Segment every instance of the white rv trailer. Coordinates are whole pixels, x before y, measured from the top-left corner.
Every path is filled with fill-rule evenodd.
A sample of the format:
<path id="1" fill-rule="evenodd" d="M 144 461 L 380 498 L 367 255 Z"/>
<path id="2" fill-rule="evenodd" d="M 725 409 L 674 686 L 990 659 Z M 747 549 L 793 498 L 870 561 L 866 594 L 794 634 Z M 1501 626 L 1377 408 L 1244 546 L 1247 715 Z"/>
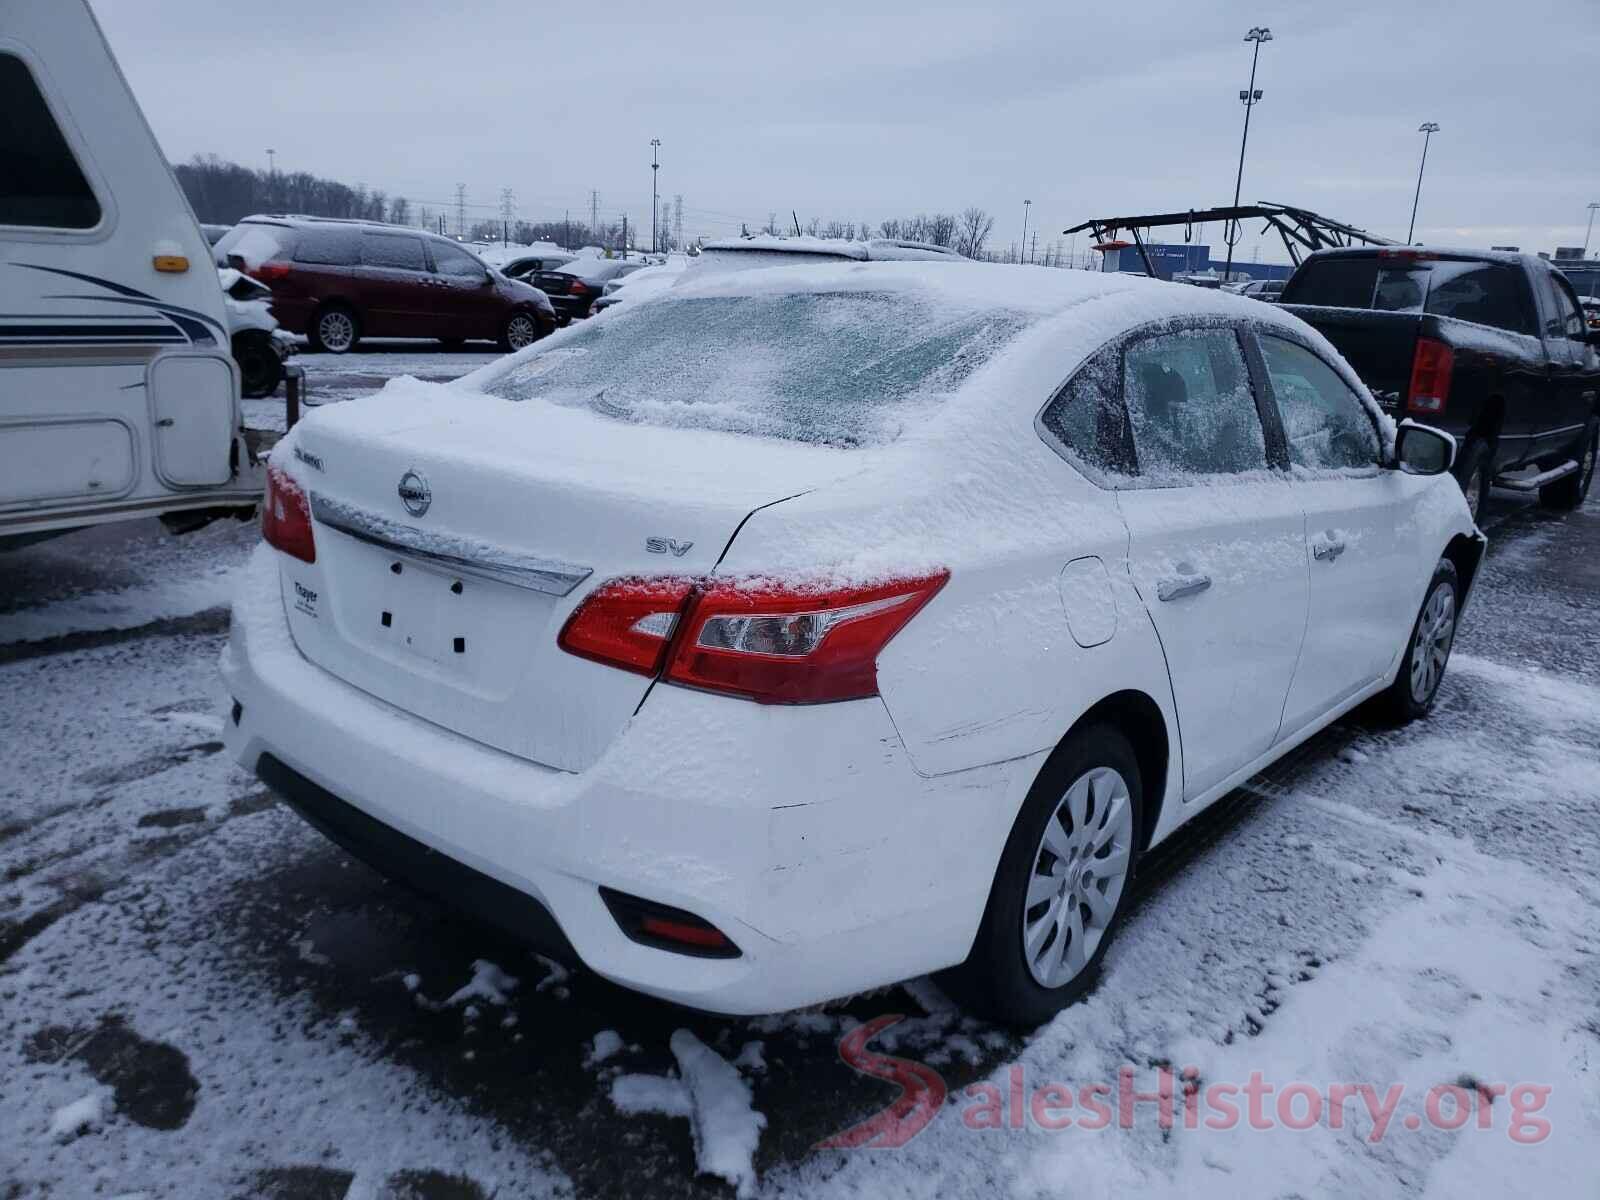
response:
<path id="1" fill-rule="evenodd" d="M 180 530 L 224 513 L 246 514 L 259 499 L 263 477 L 242 437 L 238 371 L 231 357 L 224 300 L 208 245 L 85 0 L 5 0 L 0 5 L 0 307 L 0 549 L 103 521 L 158 515 Z"/>

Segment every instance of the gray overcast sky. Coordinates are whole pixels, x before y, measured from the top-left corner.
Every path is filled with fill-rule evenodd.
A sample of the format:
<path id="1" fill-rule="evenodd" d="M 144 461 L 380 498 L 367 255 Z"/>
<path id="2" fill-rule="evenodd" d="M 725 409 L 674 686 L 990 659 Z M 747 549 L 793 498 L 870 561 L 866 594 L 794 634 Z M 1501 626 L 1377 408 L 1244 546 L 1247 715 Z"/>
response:
<path id="1" fill-rule="evenodd" d="M 203 0 L 93 0 L 98 17 L 168 155 L 176 162 L 202 151 L 263 167 L 271 145 L 281 169 L 304 169 L 445 207 L 464 181 L 473 218 L 494 215 L 501 187 L 515 188 L 520 215 L 536 220 L 586 212 L 593 187 L 606 214 L 650 221 L 649 139 L 662 139 L 661 193 L 685 195 L 685 234 L 725 234 L 776 211 L 857 220 L 980 204 L 997 216 L 996 243 L 1017 238 L 1027 197 L 1042 238 L 1092 215 L 1198 207 L 1231 201 L 1250 46 L 1240 39 L 1251 24 L 1269 23 L 1276 39 L 1263 47 L 1242 198 L 1293 202 L 1396 238 L 1405 235 L 1425 119 L 1437 121 L 1418 221 L 1419 240 L 1544 249 L 1583 242 L 1587 202 L 1600 199 L 1600 10 L 1598 0 L 1341 0 L 1312 4 L 1140 0 L 1126 5 L 881 3 L 869 0 L 843 6 L 712 2 L 553 4 L 546 0 L 474 0 L 457 8 L 414 0 L 284 0 L 250 5 Z M 1279 246 L 1263 244 L 1262 258 L 1282 259 Z"/>

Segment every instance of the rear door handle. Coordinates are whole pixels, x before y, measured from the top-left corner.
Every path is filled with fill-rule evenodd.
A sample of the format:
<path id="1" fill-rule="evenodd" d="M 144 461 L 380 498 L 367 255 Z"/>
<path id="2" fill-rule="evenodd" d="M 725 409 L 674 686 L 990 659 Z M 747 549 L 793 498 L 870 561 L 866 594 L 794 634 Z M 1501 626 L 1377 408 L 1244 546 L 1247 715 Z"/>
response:
<path id="1" fill-rule="evenodd" d="M 1172 601 L 1208 590 L 1212 582 L 1208 575 L 1190 575 L 1159 580 L 1156 593 L 1161 601 Z"/>
<path id="2" fill-rule="evenodd" d="M 1346 550 L 1346 542 L 1339 540 L 1333 540 L 1320 543 L 1314 546 L 1313 551 L 1314 558 L 1320 561 L 1334 561 Z"/>

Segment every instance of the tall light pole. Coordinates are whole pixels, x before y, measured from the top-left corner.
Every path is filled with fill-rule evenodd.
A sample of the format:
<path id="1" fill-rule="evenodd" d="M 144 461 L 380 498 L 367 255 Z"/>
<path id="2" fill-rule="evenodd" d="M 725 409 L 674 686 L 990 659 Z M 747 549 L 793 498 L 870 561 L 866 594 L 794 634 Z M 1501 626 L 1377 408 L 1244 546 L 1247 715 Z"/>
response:
<path id="1" fill-rule="evenodd" d="M 1424 132 L 1425 136 L 1424 145 L 1420 164 L 1411 220 L 1411 224 L 1408 230 L 1407 244 L 1411 243 L 1413 239 L 1417 209 L 1420 198 L 1420 191 L 1426 160 L 1427 150 L 1432 133 L 1440 130 L 1439 123 L 1429 121 L 1424 123 L 1418 127 L 1418 132 Z"/>
<path id="2" fill-rule="evenodd" d="M 1600 202 L 1590 202 L 1587 206 L 1589 213 L 1588 224 L 1581 257 L 1587 260 L 1590 240 L 1594 223 L 1596 210 L 1600 210 Z"/>
<path id="3" fill-rule="evenodd" d="M 658 151 L 661 144 L 660 139 L 651 139 L 652 153 L 652 253 L 659 253 L 659 242 L 657 230 L 657 217 L 658 195 L 657 185 L 659 168 Z"/>
<path id="4" fill-rule="evenodd" d="M 1242 40 L 1254 42 L 1249 87 L 1239 92 L 1239 99 L 1244 104 L 1245 114 L 1233 205 L 1238 208 L 1242 187 L 1242 175 L 1252 107 L 1262 98 L 1262 91 L 1255 88 L 1256 70 L 1261 44 L 1274 38 L 1268 27 L 1252 27 Z M 1229 236 L 1226 224 L 1224 228 L 1224 239 L 1228 247 L 1224 282 L 1230 282 L 1234 246 L 1238 239 L 1239 224 L 1235 218 L 1233 222 L 1233 236 Z"/>
<path id="5" fill-rule="evenodd" d="M 269 176 L 275 175 L 275 150 L 271 148 L 265 149 L 269 159 Z"/>
<path id="6" fill-rule="evenodd" d="M 1022 235 L 1019 252 L 1018 261 L 1021 262 L 1026 252 L 1026 244 L 1029 216 L 1029 212 L 1031 205 L 1031 199 L 1024 199 L 1024 220 L 1022 228 Z"/>

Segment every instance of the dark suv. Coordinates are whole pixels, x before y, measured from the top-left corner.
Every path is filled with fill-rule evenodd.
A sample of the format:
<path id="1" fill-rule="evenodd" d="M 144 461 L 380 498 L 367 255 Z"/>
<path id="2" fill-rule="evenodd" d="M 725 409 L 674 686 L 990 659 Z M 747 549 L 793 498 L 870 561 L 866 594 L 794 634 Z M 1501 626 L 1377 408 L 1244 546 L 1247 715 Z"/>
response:
<path id="1" fill-rule="evenodd" d="M 286 330 L 306 335 L 313 349 L 344 354 L 363 337 L 433 337 L 452 345 L 471 339 L 495 340 L 505 352 L 521 349 L 555 329 L 556 318 L 548 297 L 526 282 L 508 279 L 451 240 L 419 230 L 373 222 L 265 215 L 245 218 L 215 245 L 217 263 L 244 271 L 272 288 L 272 313 Z"/>

